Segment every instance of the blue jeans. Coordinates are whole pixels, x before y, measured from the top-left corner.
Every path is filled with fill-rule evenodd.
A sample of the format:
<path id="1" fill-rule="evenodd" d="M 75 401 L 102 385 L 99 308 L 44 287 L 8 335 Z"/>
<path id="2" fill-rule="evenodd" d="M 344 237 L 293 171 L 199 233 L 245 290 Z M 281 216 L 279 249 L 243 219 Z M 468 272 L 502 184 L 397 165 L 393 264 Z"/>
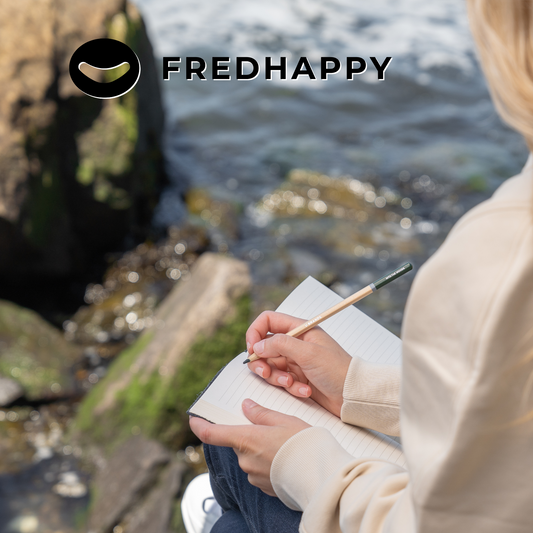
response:
<path id="1" fill-rule="evenodd" d="M 214 495 L 224 512 L 212 529 L 211 533 L 297 533 L 302 513 L 289 509 L 276 497 L 271 497 L 249 483 L 247 475 L 239 466 L 237 457 L 232 448 L 214 446 L 204 444 L 204 452 L 210 475 L 211 485 Z"/>

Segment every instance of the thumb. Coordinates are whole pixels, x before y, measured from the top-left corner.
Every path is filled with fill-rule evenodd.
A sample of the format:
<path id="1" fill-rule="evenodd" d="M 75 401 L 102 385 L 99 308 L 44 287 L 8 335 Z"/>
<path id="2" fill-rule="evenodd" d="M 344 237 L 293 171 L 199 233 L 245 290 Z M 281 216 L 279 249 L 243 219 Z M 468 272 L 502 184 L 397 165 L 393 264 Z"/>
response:
<path id="1" fill-rule="evenodd" d="M 245 399 L 242 404 L 242 408 L 245 415 L 252 423 L 260 425 L 274 426 L 279 425 L 285 425 L 290 417 L 290 416 L 271 410 L 256 403 L 250 399 Z"/>

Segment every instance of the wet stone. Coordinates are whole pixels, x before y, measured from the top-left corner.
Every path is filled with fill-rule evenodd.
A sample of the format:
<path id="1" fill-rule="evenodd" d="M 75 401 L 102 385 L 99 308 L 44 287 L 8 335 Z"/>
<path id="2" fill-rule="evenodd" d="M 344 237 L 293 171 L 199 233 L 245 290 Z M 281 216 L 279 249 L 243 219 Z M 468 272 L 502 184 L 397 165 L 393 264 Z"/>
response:
<path id="1" fill-rule="evenodd" d="M 157 485 L 147 496 L 141 504 L 135 507 L 131 514 L 124 519 L 125 526 L 124 531 L 131 533 L 167 533 L 173 507 L 174 497 L 180 488 L 183 475 L 186 465 L 181 462 L 175 461 L 166 468 L 159 477 L 159 481 Z"/>
<path id="2" fill-rule="evenodd" d="M 74 382 L 70 374 L 70 370 L 75 362 L 81 357 L 81 349 L 67 342 L 61 333 L 34 312 L 7 301 L 0 300 L 0 352 L 2 356 L 0 360 L 0 374 L 14 380 L 22 387 L 25 397 L 30 400 L 35 400 L 65 396 L 74 391 Z"/>
<path id="3" fill-rule="evenodd" d="M 170 462 L 170 453 L 158 442 L 140 436 L 136 436 L 131 438 L 118 448 L 110 458 L 105 466 L 99 470 L 94 480 L 92 491 L 94 495 L 88 529 L 92 533 L 110 533 L 140 499 L 142 495 L 156 482 L 162 467 Z M 174 477 L 168 483 L 172 485 Z"/>
<path id="4" fill-rule="evenodd" d="M 208 237 L 201 227 L 186 226 L 182 228 L 170 227 L 167 238 L 157 243 L 142 243 L 132 250 L 115 258 L 105 274 L 101 283 L 88 285 L 85 294 L 85 303 L 72 318 L 63 324 L 65 339 L 84 345 L 97 346 L 91 350 L 100 357 L 107 358 L 112 357 L 125 347 L 119 343 L 125 340 L 129 345 L 144 330 L 155 325 L 155 308 L 172 289 L 177 284 L 189 278 L 191 268 L 198 256 L 208 246 Z M 82 374 L 81 380 L 89 377 Z"/>
<path id="5" fill-rule="evenodd" d="M 23 395 L 23 390 L 19 383 L 11 379 L 0 376 L 0 406 L 5 406 L 10 404 L 19 398 Z"/>

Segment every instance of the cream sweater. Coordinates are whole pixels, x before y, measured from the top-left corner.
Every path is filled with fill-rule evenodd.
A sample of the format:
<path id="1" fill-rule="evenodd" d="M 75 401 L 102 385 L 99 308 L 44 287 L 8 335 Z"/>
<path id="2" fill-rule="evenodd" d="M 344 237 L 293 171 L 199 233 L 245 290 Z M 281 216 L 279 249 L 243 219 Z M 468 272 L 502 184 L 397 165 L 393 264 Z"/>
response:
<path id="1" fill-rule="evenodd" d="M 399 419 L 408 469 L 372 457 L 356 458 L 348 454 L 325 428 L 309 428 L 295 435 L 280 448 L 271 467 L 271 480 L 277 496 L 290 508 L 303 511 L 300 531 L 308 533 L 360 532 L 366 533 L 533 533 L 533 420 L 516 422 L 533 408 L 533 372 L 533 160 L 531 156 L 521 174 L 505 182 L 491 198 L 470 211 L 456 225 L 438 252 L 419 270 L 408 299 L 403 327 L 403 366 L 401 374 L 393 368 L 370 365 L 355 357 L 344 386 L 344 403 L 341 414 L 343 421 L 398 435 Z"/>

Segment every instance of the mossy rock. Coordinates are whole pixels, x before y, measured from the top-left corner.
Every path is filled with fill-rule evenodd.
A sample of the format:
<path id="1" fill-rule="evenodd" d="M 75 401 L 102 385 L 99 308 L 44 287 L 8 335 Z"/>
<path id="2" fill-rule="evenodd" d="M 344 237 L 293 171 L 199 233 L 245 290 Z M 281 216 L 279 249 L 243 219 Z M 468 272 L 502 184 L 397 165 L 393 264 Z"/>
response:
<path id="1" fill-rule="evenodd" d="M 106 376 L 83 401 L 77 416 L 74 432 L 86 443 L 92 443 L 103 448 L 108 453 L 132 434 L 140 434 L 159 440 L 172 449 L 178 449 L 192 441 L 186 410 L 222 367 L 244 349 L 245 334 L 250 322 L 250 279 L 247 265 L 240 261 L 213 254 L 203 254 L 197 262 L 189 281 L 178 284 L 157 311 L 156 323 L 165 325 L 152 328 L 142 335 L 136 343 L 119 355 Z"/>
<path id="2" fill-rule="evenodd" d="M 34 400 L 61 396 L 73 390 L 73 380 L 70 370 L 71 366 L 82 356 L 79 348 L 70 344 L 64 339 L 62 334 L 40 317 L 37 313 L 4 300 L 0 300 L 0 374 L 15 380 L 22 386 L 25 396 L 28 400 Z"/>
<path id="3" fill-rule="evenodd" d="M 104 253 L 121 248 L 125 238 L 142 241 L 152 232 L 151 220 L 162 189 L 166 184 L 161 146 L 164 118 L 157 72 L 153 52 L 140 14 L 131 3 L 117 0 L 96 4 L 78 1 L 66 3 L 59 12 L 47 5 L 39 6 L 39 19 L 28 16 L 25 2 L 13 4 L 13 17 L 23 22 L 19 30 L 25 35 L 34 35 L 35 50 L 31 45 L 8 49 L 3 59 L 7 64 L 2 82 L 12 99 L 13 113 L 0 120 L 0 130 L 8 132 L 0 140 L 0 169 L 6 185 L 0 193 L 0 213 L 0 273 L 17 283 L 44 277 L 83 276 L 92 271 Z M 68 60 L 82 43 L 101 37 L 108 37 L 124 42 L 136 52 L 142 65 L 142 74 L 135 88 L 121 97 L 103 101 L 88 97 L 74 86 L 68 72 Z M 72 26 L 81 20 L 91 20 L 73 35 Z M 34 64 L 36 60 L 39 66 L 21 71 L 17 65 Z M 10 31 L 8 22 L 0 20 L 0 31 Z M 28 87 L 34 87 L 34 94 L 27 95 Z"/>
<path id="4" fill-rule="evenodd" d="M 90 433 L 92 440 L 110 449 L 134 434 L 141 433 L 148 437 L 157 439 L 172 449 L 179 449 L 191 442 L 193 438 L 188 427 L 188 417 L 185 412 L 222 367 L 243 350 L 243 340 L 250 321 L 250 299 L 248 295 L 241 298 L 236 304 L 234 316 L 211 336 L 201 336 L 183 359 L 175 375 L 166 380 L 158 371 L 154 371 L 146 380 L 137 375 L 127 387 L 116 394 L 116 402 L 114 408 L 102 418 L 94 416 L 94 411 L 102 397 L 106 384 L 106 378 L 95 387 L 84 401 L 79 411 L 76 424 L 81 431 Z M 108 380 L 113 381 L 130 366 L 153 338 L 153 332 L 141 338 L 131 347 L 123 352 L 110 368 Z"/>

